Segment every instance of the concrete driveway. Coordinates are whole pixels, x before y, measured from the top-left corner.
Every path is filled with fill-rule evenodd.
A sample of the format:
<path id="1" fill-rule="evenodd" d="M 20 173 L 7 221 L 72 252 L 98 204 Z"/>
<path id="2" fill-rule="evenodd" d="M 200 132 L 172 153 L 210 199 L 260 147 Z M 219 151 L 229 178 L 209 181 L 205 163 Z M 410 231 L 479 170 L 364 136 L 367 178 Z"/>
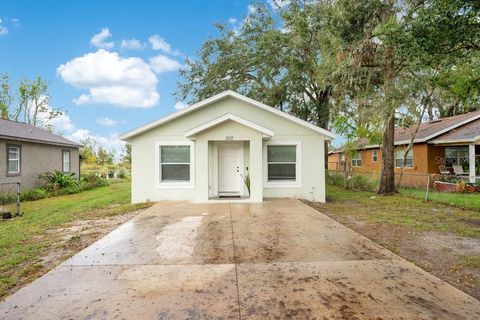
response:
<path id="1" fill-rule="evenodd" d="M 13 319 L 302 319 L 480 319 L 480 302 L 363 237 L 299 201 L 298 200 L 269 200 L 257 205 L 227 203 L 203 205 L 180 202 L 160 202 L 106 236 L 28 286 L 20 290 L 0 305 L 0 318 Z"/>

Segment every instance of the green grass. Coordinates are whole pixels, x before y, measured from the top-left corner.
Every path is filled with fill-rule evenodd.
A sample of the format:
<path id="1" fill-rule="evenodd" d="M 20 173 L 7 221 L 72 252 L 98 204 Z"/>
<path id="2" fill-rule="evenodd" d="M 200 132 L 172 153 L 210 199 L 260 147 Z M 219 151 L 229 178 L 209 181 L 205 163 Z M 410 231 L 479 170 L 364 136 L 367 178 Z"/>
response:
<path id="1" fill-rule="evenodd" d="M 475 210 L 480 211 L 480 194 L 478 193 L 469 194 L 463 193 L 452 193 L 438 192 L 431 189 L 428 197 L 429 201 L 441 203 L 462 208 Z M 424 199 L 425 197 L 425 190 L 411 189 L 403 189 L 399 192 L 403 195 L 415 198 Z"/>
<path id="2" fill-rule="evenodd" d="M 49 248 L 56 245 L 56 238 L 50 235 L 49 231 L 76 220 L 97 219 L 129 212 L 148 206 L 150 204 L 130 204 L 130 182 L 123 182 L 76 194 L 49 198 L 36 201 L 22 203 L 21 209 L 24 213 L 22 217 L 0 222 L 0 297 L 5 296 L 10 288 L 29 281 L 31 277 L 37 277 L 36 272 L 43 267 L 39 264 L 43 255 L 47 253 Z"/>
<path id="3" fill-rule="evenodd" d="M 371 192 L 367 192 L 346 190 L 342 187 L 327 185 L 327 203 L 323 204 L 318 204 L 322 209 L 330 211 L 336 215 L 353 215 L 370 223 L 380 224 L 381 223 L 395 225 L 406 226 L 423 231 L 433 231 L 453 233 L 460 236 L 480 238 L 480 227 L 478 223 L 480 219 L 479 211 L 467 210 L 432 202 L 424 202 L 422 199 L 413 197 L 404 193 L 392 196 L 379 196 Z"/>

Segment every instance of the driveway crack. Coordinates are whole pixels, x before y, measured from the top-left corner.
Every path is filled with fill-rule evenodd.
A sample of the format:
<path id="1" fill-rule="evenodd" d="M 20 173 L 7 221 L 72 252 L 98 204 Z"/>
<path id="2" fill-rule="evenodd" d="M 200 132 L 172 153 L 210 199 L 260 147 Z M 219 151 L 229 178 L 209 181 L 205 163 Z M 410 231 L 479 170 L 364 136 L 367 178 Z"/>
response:
<path id="1" fill-rule="evenodd" d="M 241 308 L 240 300 L 239 287 L 238 277 L 237 264 L 237 258 L 235 241 L 235 237 L 233 225 L 233 219 L 231 207 L 231 204 L 229 204 L 229 210 L 231 226 L 232 237 L 233 257 L 234 263 L 235 277 L 237 296 L 238 312 L 240 320 L 242 319 Z"/>

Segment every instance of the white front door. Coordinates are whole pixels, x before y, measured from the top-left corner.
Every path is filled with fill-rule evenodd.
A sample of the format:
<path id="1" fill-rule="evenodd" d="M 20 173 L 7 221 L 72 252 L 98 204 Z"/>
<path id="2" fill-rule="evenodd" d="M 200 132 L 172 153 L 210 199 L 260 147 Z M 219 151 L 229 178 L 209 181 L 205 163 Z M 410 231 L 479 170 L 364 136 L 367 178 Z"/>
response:
<path id="1" fill-rule="evenodd" d="M 243 180 L 244 152 L 243 142 L 227 142 L 223 143 L 220 143 L 218 149 L 218 190 L 219 196 L 242 196 L 244 192 Z"/>

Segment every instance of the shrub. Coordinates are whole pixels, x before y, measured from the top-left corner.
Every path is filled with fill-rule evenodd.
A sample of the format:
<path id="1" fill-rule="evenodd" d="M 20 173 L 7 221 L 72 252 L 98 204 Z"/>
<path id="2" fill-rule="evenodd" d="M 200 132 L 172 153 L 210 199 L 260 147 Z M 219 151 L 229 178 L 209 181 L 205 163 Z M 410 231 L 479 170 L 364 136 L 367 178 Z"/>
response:
<path id="1" fill-rule="evenodd" d="M 100 176 L 95 173 L 90 173 L 83 176 L 82 176 L 81 180 L 81 184 L 84 184 L 84 190 L 87 190 L 92 189 L 98 187 L 106 186 L 109 184 L 108 181 L 100 177 Z"/>
<path id="2" fill-rule="evenodd" d="M 20 195 L 20 200 L 23 201 L 33 201 L 45 198 L 49 196 L 49 194 L 47 191 L 47 190 L 39 188 L 40 189 L 34 189 L 22 191 Z"/>
<path id="3" fill-rule="evenodd" d="M 15 193 L 7 192 L 3 192 L 1 193 L 0 194 L 0 205 L 5 205 L 13 203 L 15 203 L 17 197 Z"/>
<path id="4" fill-rule="evenodd" d="M 121 167 L 120 167 L 117 172 L 117 178 L 124 179 L 126 179 L 128 174 L 127 170 L 125 168 Z"/>
<path id="5" fill-rule="evenodd" d="M 366 176 L 358 174 L 357 175 L 353 175 L 351 179 L 348 182 L 349 187 L 352 189 L 362 191 L 376 191 L 376 190 L 378 183 L 375 179 L 368 179 Z"/>
<path id="6" fill-rule="evenodd" d="M 65 188 L 74 186 L 78 184 L 74 177 L 75 173 L 68 173 L 66 174 L 56 170 L 53 172 L 47 172 L 44 174 L 39 176 L 40 179 L 45 181 L 45 186 L 48 190 L 52 191 L 56 191 L 60 189 L 64 189 Z"/>
<path id="7" fill-rule="evenodd" d="M 339 173 L 328 173 L 327 171 L 327 184 L 338 186 L 344 186 L 345 184 L 343 175 Z"/>

